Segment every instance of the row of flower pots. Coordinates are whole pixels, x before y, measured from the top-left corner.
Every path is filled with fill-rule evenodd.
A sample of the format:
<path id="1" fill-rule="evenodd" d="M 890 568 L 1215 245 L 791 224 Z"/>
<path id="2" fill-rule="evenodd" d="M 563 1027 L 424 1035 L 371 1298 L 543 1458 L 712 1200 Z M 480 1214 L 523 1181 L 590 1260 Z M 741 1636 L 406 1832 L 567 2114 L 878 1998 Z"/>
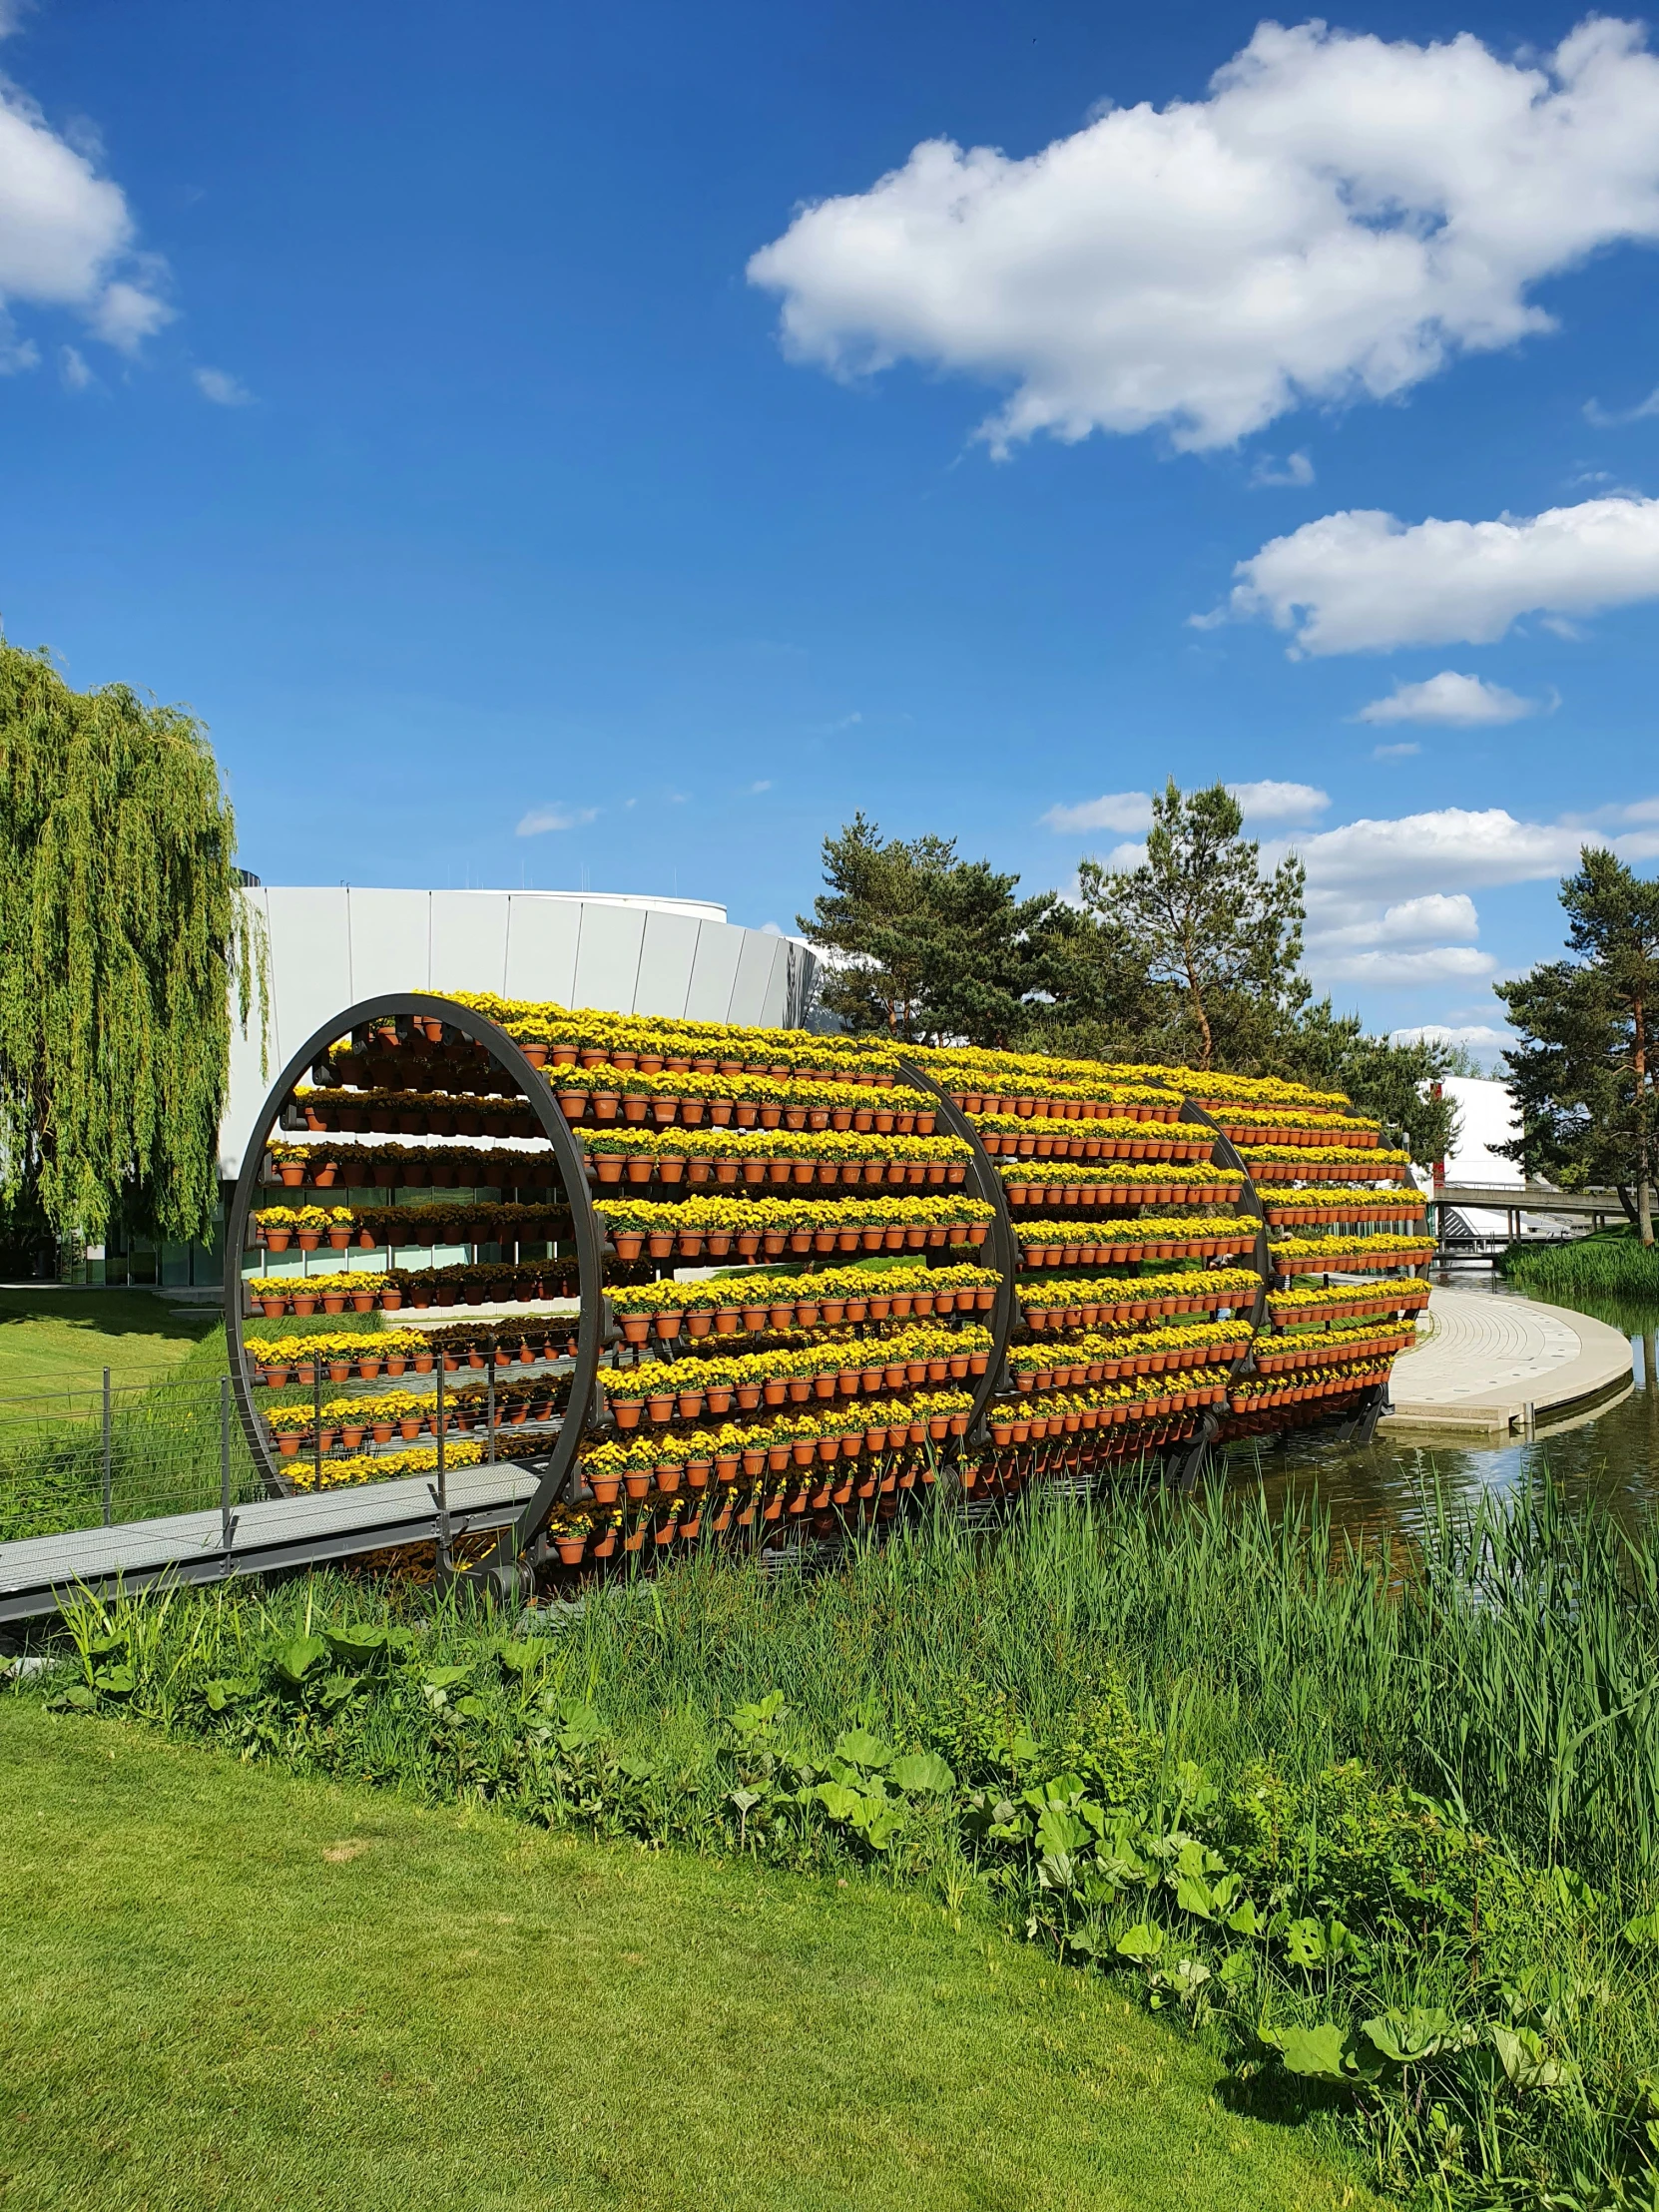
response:
<path id="1" fill-rule="evenodd" d="M 528 1105 L 473 1094 L 307 1089 L 301 1087 L 294 1093 L 294 1109 L 309 1130 L 326 1133 L 366 1132 L 414 1136 L 515 1137 L 528 1138 L 541 1134 L 539 1121 Z"/>
<path id="2" fill-rule="evenodd" d="M 625 1183 L 634 1186 L 748 1187 L 892 1188 L 959 1188 L 967 1181 L 967 1165 L 960 1159 L 851 1158 L 846 1160 L 732 1156 L 700 1158 L 663 1153 L 633 1157 L 592 1151 L 593 1181 L 602 1188 Z"/>
<path id="3" fill-rule="evenodd" d="M 634 1369 L 610 1369 L 605 1378 L 609 1407 L 620 1431 L 638 1427 L 647 1415 L 655 1422 L 724 1415 L 793 1403 L 824 1402 L 975 1378 L 986 1373 L 990 1348 L 989 1332 L 977 1331 L 945 1346 L 918 1340 L 937 1339 L 941 1332 L 904 1332 L 889 1341 L 817 1348 L 802 1354 L 762 1354 L 738 1362 L 710 1361 L 653 1362 Z"/>
<path id="4" fill-rule="evenodd" d="M 1379 1234 L 1368 1237 L 1286 1240 L 1273 1247 L 1272 1260 L 1276 1272 L 1288 1276 L 1311 1273 L 1369 1274 L 1420 1270 L 1431 1261 L 1435 1248 L 1433 1239 Z"/>
<path id="5" fill-rule="evenodd" d="M 507 1335 L 474 1327 L 430 1331 L 389 1330 L 367 1335 L 327 1333 L 281 1339 L 249 1338 L 247 1347 L 257 1381 L 274 1387 L 291 1382 L 309 1385 L 318 1379 L 341 1383 L 354 1378 L 365 1381 L 433 1373 L 440 1360 L 446 1374 L 483 1371 L 492 1366 L 501 1374 L 567 1355 L 571 1341 L 567 1330 L 540 1329 Z"/>
<path id="6" fill-rule="evenodd" d="M 1331 1320 L 1398 1313 L 1414 1313 L 1427 1307 L 1430 1286 L 1419 1280 L 1407 1278 L 1390 1285 L 1361 1291 L 1349 1285 L 1329 1288 L 1292 1286 L 1269 1293 L 1268 1305 L 1276 1327 L 1285 1328 L 1300 1320 Z"/>
<path id="7" fill-rule="evenodd" d="M 321 1235 L 332 1250 L 401 1248 L 425 1245 L 545 1242 L 570 1232 L 571 1216 L 567 1207 L 480 1202 L 465 1207 L 432 1205 L 384 1208 L 372 1207 L 329 1209 L 334 1218 Z M 319 1249 L 319 1231 L 281 1218 L 293 1209 L 260 1209 L 253 1218 L 258 1243 L 276 1254 L 294 1244 L 303 1252 Z"/>
<path id="8" fill-rule="evenodd" d="M 1365 1327 L 1351 1337 L 1331 1336 L 1321 1331 L 1318 1342 L 1304 1347 L 1294 1335 L 1271 1341 L 1288 1349 L 1265 1352 L 1259 1344 L 1254 1361 L 1257 1372 L 1264 1375 L 1287 1373 L 1312 1366 L 1394 1355 L 1410 1347 L 1414 1341 L 1414 1329 L 1381 1331 Z"/>
<path id="9" fill-rule="evenodd" d="M 547 1188 L 560 1180 L 546 1145 L 536 1150 L 507 1150 L 468 1146 L 268 1144 L 266 1182 L 291 1189 L 384 1189 L 462 1188 L 480 1192 L 510 1188 Z"/>
<path id="10" fill-rule="evenodd" d="M 1384 1197 L 1381 1194 L 1353 1194 L 1333 1201 L 1322 1195 L 1303 1201 L 1266 1201 L 1263 1214 L 1271 1227 L 1304 1227 L 1328 1224 L 1359 1223 L 1382 1226 L 1408 1225 L 1421 1220 L 1425 1202 L 1415 1194 Z"/>
<path id="11" fill-rule="evenodd" d="M 1164 1419 L 1175 1413 L 1187 1413 L 1225 1401 L 1228 1385 L 1227 1370 L 1202 1368 L 1192 1372 L 1184 1387 L 1166 1388 L 1155 1395 L 1110 1398 L 1098 1391 L 1086 1399 L 1069 1392 L 1052 1391 L 1016 1401 L 1000 1401 L 992 1405 L 987 1417 L 994 1444 L 1020 1444 L 1026 1441 Z"/>
<path id="12" fill-rule="evenodd" d="M 782 1082 L 758 1076 L 620 1074 L 615 1069 L 562 1070 L 553 1081 L 553 1097 L 570 1124 L 758 1129 L 823 1129 L 920 1136 L 934 1133 L 937 1105 L 932 1095 L 901 1084 L 873 1089 L 854 1083 Z"/>
<path id="13" fill-rule="evenodd" d="M 1069 1123 L 1016 1121 L 1014 1117 L 970 1116 L 987 1154 L 993 1158 L 1202 1162 L 1212 1158 L 1215 1139 L 1210 1136 L 1156 1136 L 1131 1133 L 1138 1125 L 1119 1121 Z"/>
<path id="14" fill-rule="evenodd" d="M 824 1269 L 808 1277 L 789 1275 L 731 1276 L 704 1283 L 663 1283 L 610 1289 L 609 1302 L 629 1344 L 645 1344 L 653 1334 L 671 1340 L 684 1333 L 693 1337 L 787 1330 L 971 1312 L 990 1313 L 1001 1277 L 988 1268 L 960 1264 L 941 1268 L 912 1265 L 873 1271 L 851 1268 Z"/>
<path id="15" fill-rule="evenodd" d="M 1185 1313 L 1250 1310 L 1260 1292 L 1263 1278 L 1253 1269 L 1210 1269 L 1136 1278 L 1060 1279 L 1053 1283 L 1020 1284 L 1018 1295 L 1026 1328 L 1038 1332 L 1133 1324 Z"/>
<path id="16" fill-rule="evenodd" d="M 1247 1378 L 1234 1384 L 1230 1403 L 1234 1411 L 1251 1411 L 1345 1395 L 1370 1382 L 1384 1379 L 1391 1366 L 1391 1359 L 1387 1358 L 1300 1374 L 1294 1382 L 1282 1383 L 1276 1381 L 1258 1382 Z"/>
<path id="17" fill-rule="evenodd" d="M 1051 1178 L 1038 1178 L 1025 1169 L 1002 1169 L 1003 1187 L 1010 1207 L 1037 1208 L 1064 1206 L 1112 1208 L 1233 1203 L 1241 1196 L 1244 1178 L 1240 1174 L 1206 1168 L 1196 1172 L 1191 1181 L 1165 1179 L 1161 1170 L 1157 1180 L 1126 1182 L 1104 1170 L 1099 1181 L 1074 1179 L 1074 1171 L 1060 1170 Z"/>
<path id="18" fill-rule="evenodd" d="M 1227 1323 L 1206 1331 L 1199 1343 L 1164 1345 L 1151 1337 L 1129 1333 L 1116 1342 L 1089 1335 L 1068 1340 L 1057 1347 L 1021 1348 L 1009 1356 L 1009 1372 L 1017 1389 L 1026 1391 L 1076 1387 L 1095 1382 L 1230 1364 L 1244 1358 L 1253 1338 L 1248 1324 Z"/>
<path id="19" fill-rule="evenodd" d="M 1015 1236 L 1026 1270 L 1130 1265 L 1149 1260 L 1222 1257 L 1255 1251 L 1255 1223 L 1242 1226 L 1234 1219 L 1185 1222 L 1153 1218 L 1128 1223 L 1016 1222 Z"/>
<path id="20" fill-rule="evenodd" d="M 1380 1184 L 1388 1182 L 1411 1183 L 1408 1157 L 1403 1153 L 1331 1148 L 1328 1152 L 1316 1153 L 1311 1149 L 1301 1157 L 1295 1157 L 1296 1148 L 1287 1147 L 1285 1159 L 1263 1158 L 1256 1148 L 1238 1148 L 1253 1182 L 1260 1186 L 1284 1182 L 1298 1185 L 1324 1182 Z"/>

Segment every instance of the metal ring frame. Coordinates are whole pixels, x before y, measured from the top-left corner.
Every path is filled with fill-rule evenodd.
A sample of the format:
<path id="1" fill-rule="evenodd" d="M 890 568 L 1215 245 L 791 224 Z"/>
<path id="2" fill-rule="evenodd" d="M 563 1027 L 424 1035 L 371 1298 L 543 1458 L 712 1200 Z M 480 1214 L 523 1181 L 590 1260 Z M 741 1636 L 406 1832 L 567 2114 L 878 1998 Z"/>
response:
<path id="1" fill-rule="evenodd" d="M 274 1495 L 283 1490 L 251 1390 L 243 1326 L 245 1298 L 241 1259 L 267 1148 L 295 1083 L 334 1040 L 360 1026 L 400 1015 L 437 1019 L 483 1049 L 517 1085 L 549 1143 L 569 1198 L 577 1249 L 580 1310 L 575 1361 L 566 1415 L 535 1493 L 517 1519 L 514 1542 L 521 1550 L 538 1529 L 568 1481 L 585 1426 L 601 1350 L 604 1312 L 601 1233 L 589 1195 L 582 1150 L 557 1105 L 549 1085 L 503 1028 L 475 1011 L 433 993 L 406 992 L 377 995 L 345 1009 L 315 1031 L 290 1060 L 268 1097 L 246 1152 L 227 1224 L 226 1322 L 234 1393 L 254 1460 Z"/>

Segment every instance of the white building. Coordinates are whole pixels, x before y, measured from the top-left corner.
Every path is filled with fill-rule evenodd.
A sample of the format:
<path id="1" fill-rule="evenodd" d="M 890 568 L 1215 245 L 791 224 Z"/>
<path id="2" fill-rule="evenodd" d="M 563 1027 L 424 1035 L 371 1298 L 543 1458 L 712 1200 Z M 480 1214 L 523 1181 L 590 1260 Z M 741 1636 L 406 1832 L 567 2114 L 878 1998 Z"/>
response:
<path id="1" fill-rule="evenodd" d="M 344 1008 L 379 993 L 413 990 L 490 992 L 575 1006 L 759 1026 L 799 1027 L 807 1015 L 817 961 L 798 938 L 732 924 L 717 903 L 636 895 L 536 891 L 379 889 L 255 885 L 248 889 L 268 932 L 270 997 L 265 1072 L 258 1033 L 233 1030 L 230 1095 L 221 1133 L 221 1172 L 228 1182 L 240 1173 L 247 1141 L 271 1086 L 310 1035 Z M 107 1249 L 89 1248 L 87 1273 L 92 1281 L 208 1285 L 222 1277 L 219 1251 L 123 1242 L 117 1231 Z"/>

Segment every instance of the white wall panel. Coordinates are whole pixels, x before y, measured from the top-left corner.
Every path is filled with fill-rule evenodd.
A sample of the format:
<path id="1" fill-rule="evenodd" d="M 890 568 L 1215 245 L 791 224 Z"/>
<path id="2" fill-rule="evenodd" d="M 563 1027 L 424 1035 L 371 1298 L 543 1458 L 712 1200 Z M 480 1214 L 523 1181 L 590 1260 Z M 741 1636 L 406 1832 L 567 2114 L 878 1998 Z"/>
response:
<path id="1" fill-rule="evenodd" d="M 509 894 L 505 996 L 552 1000 L 569 1006 L 574 1001 L 577 950 L 583 909 L 578 902 L 554 899 L 532 893 Z"/>
<path id="2" fill-rule="evenodd" d="M 684 1019 L 702 923 L 692 917 L 653 911 L 647 915 L 633 1010 L 641 1014 Z"/>
<path id="3" fill-rule="evenodd" d="M 731 1018 L 730 1011 L 745 931 L 729 923 L 706 921 L 701 924 L 686 1006 L 687 1019 L 721 1023 Z"/>
<path id="4" fill-rule="evenodd" d="M 765 1009 L 780 939 L 758 931 L 744 930 L 739 962 L 728 1019 L 741 1026 L 762 1026 L 768 1019 Z"/>
<path id="5" fill-rule="evenodd" d="M 350 958 L 353 1001 L 379 993 L 430 988 L 431 892 L 372 888 L 349 891 Z"/>
<path id="6" fill-rule="evenodd" d="M 509 905 L 508 895 L 500 892 L 437 890 L 430 892 L 431 910 L 430 988 L 441 993 L 444 989 L 503 992 L 505 979 Z"/>
<path id="7" fill-rule="evenodd" d="M 583 905 L 574 1000 L 575 1005 L 631 1011 L 638 977 L 646 914 L 642 909 Z"/>
<path id="8" fill-rule="evenodd" d="M 791 1018 L 790 947 L 788 940 L 731 925 L 684 902 L 625 902 L 546 893 L 448 892 L 327 886 L 259 886 L 247 894 L 266 918 L 270 945 L 269 1074 L 261 1072 L 259 1037 L 233 1034 L 230 1096 L 220 1138 L 224 1171 L 233 1175 L 271 1083 L 305 1038 L 351 1004 L 379 993 L 416 989 L 491 991 L 582 1006 L 757 1025 Z M 811 970 L 811 956 L 796 951 L 797 979 Z"/>

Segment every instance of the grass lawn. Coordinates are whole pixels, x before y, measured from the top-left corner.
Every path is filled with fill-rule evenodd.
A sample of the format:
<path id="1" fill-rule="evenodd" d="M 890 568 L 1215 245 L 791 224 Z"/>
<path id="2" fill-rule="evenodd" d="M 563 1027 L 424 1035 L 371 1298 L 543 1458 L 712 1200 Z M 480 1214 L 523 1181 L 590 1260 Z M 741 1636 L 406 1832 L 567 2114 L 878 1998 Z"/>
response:
<path id="1" fill-rule="evenodd" d="M 309 2212 L 540 2212 L 547 2206 L 914 2212 L 1279 2212 L 1373 2201 L 1302 2132 L 1236 2116 L 1216 2099 L 1217 2069 L 1201 2051 L 1103 1988 L 995 1936 L 953 1931 L 936 1906 L 858 1883 L 849 1887 L 546 1836 L 489 1816 L 423 1811 L 386 1794 L 308 1783 L 105 1723 L 53 1719 L 30 1700 L 6 1699 L 0 1715 L 0 2198 L 9 2212 L 301 2206 Z"/>
<path id="2" fill-rule="evenodd" d="M 178 1366 L 221 1320 L 217 1304 L 177 1304 L 146 1292 L 117 1290 L 57 1290 L 46 1288 L 0 1292 L 0 1396 L 36 1391 L 100 1388 L 104 1367 L 111 1367 L 117 1384 L 159 1380 L 163 1370 Z"/>

